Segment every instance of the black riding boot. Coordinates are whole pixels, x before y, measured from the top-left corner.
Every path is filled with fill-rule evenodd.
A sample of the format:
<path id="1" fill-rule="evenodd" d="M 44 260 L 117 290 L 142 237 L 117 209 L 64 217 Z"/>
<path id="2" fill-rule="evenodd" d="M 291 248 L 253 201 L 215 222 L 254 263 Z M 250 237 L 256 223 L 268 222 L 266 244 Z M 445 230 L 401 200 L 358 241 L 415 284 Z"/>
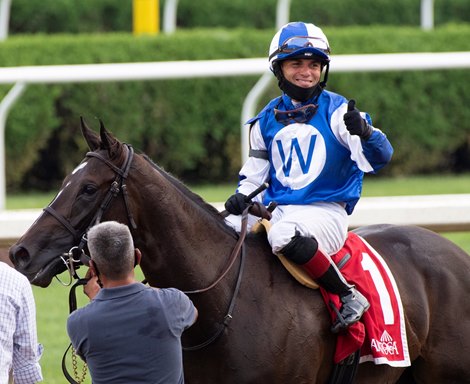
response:
<path id="1" fill-rule="evenodd" d="M 332 332 L 336 333 L 360 320 L 364 312 L 368 310 L 370 305 L 367 299 L 352 285 L 349 285 L 339 270 L 329 257 L 318 250 L 314 256 L 306 263 L 301 266 L 309 273 L 321 287 L 330 292 L 338 294 L 343 305 L 337 313 L 337 319 L 331 328 Z"/>

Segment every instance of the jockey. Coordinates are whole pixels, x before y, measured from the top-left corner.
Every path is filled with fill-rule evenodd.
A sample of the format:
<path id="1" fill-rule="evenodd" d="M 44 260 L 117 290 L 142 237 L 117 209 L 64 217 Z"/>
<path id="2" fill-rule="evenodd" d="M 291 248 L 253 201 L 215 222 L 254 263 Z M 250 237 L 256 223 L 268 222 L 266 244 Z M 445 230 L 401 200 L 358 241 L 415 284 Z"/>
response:
<path id="1" fill-rule="evenodd" d="M 269 102 L 259 114 L 247 122 L 250 126 L 250 155 L 239 174 L 239 183 L 236 193 L 228 198 L 224 208 L 231 214 L 227 218 L 228 223 L 239 229 L 240 215 L 251 202 L 246 196 L 266 181 L 270 186 L 254 199 L 266 205 L 274 201 L 278 205 L 273 214 L 268 239 L 274 254 L 281 254 L 301 267 L 325 290 L 338 295 L 342 304 L 337 321 L 332 325 L 332 331 L 337 332 L 358 321 L 369 306 L 368 300 L 352 285 L 347 282 L 330 257 L 341 249 L 347 237 L 349 217 L 360 197 L 364 173 L 375 173 L 391 160 L 393 149 L 385 134 L 373 126 L 370 116 L 355 107 L 355 101 L 326 90 L 330 60 L 330 48 L 327 38 L 321 29 L 311 23 L 291 22 L 281 27 L 272 40 L 269 51 L 269 66 L 277 79 L 282 95 Z"/>

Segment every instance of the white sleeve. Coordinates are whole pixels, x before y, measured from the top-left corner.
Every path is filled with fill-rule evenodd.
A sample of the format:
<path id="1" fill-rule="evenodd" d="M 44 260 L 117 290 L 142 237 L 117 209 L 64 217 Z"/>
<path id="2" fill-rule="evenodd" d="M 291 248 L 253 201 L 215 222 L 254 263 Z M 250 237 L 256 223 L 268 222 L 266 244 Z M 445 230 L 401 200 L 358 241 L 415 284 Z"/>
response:
<path id="1" fill-rule="evenodd" d="M 246 195 L 247 195 L 253 191 L 263 183 L 268 180 L 270 165 L 269 160 L 261 158 L 250 156 L 240 171 L 240 182 L 237 191 Z M 252 150 L 267 151 L 266 145 L 262 136 L 260 126 L 257 120 L 250 130 L 250 146 Z M 252 200 L 261 201 L 261 194 Z"/>
<path id="2" fill-rule="evenodd" d="M 347 110 L 347 103 L 345 103 L 334 111 L 331 117 L 331 128 L 338 141 L 344 146 L 350 150 L 351 154 L 351 158 L 358 166 L 360 170 L 366 173 L 373 171 L 373 167 L 366 158 L 364 154 L 361 139 L 359 136 L 350 134 L 345 125 L 343 117 Z M 361 116 L 366 120 L 366 115 L 361 111 Z M 377 130 L 377 128 L 372 127 L 372 129 Z"/>

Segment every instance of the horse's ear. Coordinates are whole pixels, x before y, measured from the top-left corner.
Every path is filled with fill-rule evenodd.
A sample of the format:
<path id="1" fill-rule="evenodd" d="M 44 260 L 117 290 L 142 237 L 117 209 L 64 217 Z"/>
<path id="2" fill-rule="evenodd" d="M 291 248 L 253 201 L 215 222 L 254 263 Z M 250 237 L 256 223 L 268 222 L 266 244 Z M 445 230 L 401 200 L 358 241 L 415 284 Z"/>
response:
<path id="1" fill-rule="evenodd" d="M 100 146 L 100 139 L 98 135 L 88 127 L 83 117 L 81 116 L 80 118 L 82 135 L 83 135 L 91 151 L 93 151 L 97 150 Z"/>
<path id="2" fill-rule="evenodd" d="M 107 150 L 110 158 L 114 158 L 118 153 L 121 148 L 120 142 L 109 132 L 107 130 L 104 125 L 104 124 L 100 118 L 100 128 L 101 148 L 102 148 Z"/>

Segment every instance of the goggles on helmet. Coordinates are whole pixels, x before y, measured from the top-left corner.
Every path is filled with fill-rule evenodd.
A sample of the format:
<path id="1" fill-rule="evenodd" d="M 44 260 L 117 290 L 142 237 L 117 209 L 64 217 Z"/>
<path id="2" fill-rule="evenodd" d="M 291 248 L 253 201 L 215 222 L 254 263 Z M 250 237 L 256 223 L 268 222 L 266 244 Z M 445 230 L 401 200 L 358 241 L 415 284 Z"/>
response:
<path id="1" fill-rule="evenodd" d="M 314 104 L 307 104 L 307 105 L 291 110 L 281 110 L 274 108 L 274 113 L 276 120 L 286 126 L 290 124 L 297 123 L 305 123 L 311 120 L 315 114 L 318 108 L 318 106 Z"/>
<path id="2" fill-rule="evenodd" d="M 325 55 L 327 58 L 330 53 L 330 50 L 327 42 L 322 39 L 317 37 L 301 36 L 294 36 L 284 41 L 280 47 L 270 55 L 269 59 L 281 53 L 288 54 L 301 50 L 308 48 L 312 48 L 319 51 Z"/>

